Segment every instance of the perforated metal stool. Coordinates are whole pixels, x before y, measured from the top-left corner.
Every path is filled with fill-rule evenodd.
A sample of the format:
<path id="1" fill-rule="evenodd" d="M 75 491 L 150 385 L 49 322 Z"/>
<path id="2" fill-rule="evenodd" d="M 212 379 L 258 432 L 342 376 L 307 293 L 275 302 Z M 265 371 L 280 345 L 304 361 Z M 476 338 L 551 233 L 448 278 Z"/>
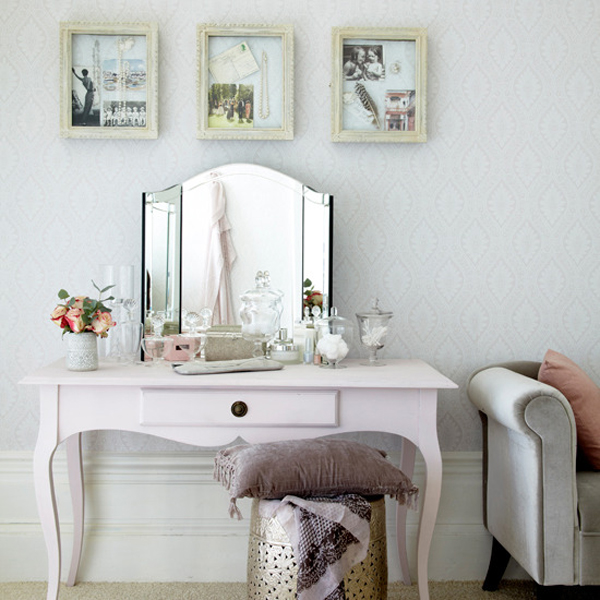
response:
<path id="1" fill-rule="evenodd" d="M 259 515 L 259 500 L 254 498 L 252 506 L 249 541 L 248 570 L 247 584 L 248 590 L 248 600 L 296 600 L 297 578 L 298 567 L 295 560 L 293 548 L 285 530 L 276 517 L 268 518 Z M 344 582 L 347 599 L 358 600 L 385 600 L 387 596 L 387 582 L 388 578 L 387 561 L 385 499 L 379 497 L 370 501 L 372 512 L 370 527 L 370 543 L 367 557 L 347 573 Z"/>

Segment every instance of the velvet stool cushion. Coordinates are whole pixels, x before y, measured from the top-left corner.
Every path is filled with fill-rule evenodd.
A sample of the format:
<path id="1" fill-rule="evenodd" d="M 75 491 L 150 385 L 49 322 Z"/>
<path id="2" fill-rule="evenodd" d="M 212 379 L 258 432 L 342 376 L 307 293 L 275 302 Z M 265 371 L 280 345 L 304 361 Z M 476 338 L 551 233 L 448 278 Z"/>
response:
<path id="1" fill-rule="evenodd" d="M 354 441 L 331 439 L 307 439 L 258 444 L 243 444 L 220 450 L 215 459 L 215 477 L 231 494 L 230 514 L 240 516 L 235 500 L 245 497 L 279 499 L 289 495 L 302 497 L 319 496 L 330 496 L 348 493 L 353 493 L 365 496 L 390 495 L 403 504 L 415 507 L 419 490 L 404 473 L 387 459 L 385 452 Z"/>

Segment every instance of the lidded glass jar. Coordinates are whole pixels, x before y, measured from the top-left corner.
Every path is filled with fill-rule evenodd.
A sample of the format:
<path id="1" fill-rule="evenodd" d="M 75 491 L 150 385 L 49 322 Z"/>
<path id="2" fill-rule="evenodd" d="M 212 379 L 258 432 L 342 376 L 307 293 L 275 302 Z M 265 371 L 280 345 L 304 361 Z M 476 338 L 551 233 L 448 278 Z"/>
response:
<path id="1" fill-rule="evenodd" d="M 292 340 L 287 337 L 287 328 L 281 328 L 278 332 L 277 337 L 273 343 L 270 354 L 272 359 L 279 361 L 279 362 L 292 364 L 300 362 L 299 357 L 299 350 L 297 345 Z"/>
<path id="2" fill-rule="evenodd" d="M 242 303 L 240 310 L 242 337 L 255 343 L 254 356 L 264 356 L 263 345 L 273 340 L 280 327 L 280 319 L 283 308 L 282 302 L 283 292 L 270 288 L 270 276 L 268 271 L 258 271 L 255 278 L 255 287 L 243 293 L 240 297 Z"/>
<path id="3" fill-rule="evenodd" d="M 341 368 L 339 362 L 345 358 L 348 353 L 352 343 L 354 327 L 351 321 L 337 314 L 337 308 L 333 307 L 330 310 L 330 316 L 318 320 L 315 325 L 317 340 L 316 348 L 319 353 L 326 362 L 322 367 L 333 368 Z"/>
<path id="4" fill-rule="evenodd" d="M 368 349 L 369 355 L 369 362 L 364 364 L 371 366 L 383 366 L 383 364 L 377 356 L 377 352 L 384 347 L 389 328 L 389 322 L 393 315 L 392 312 L 382 311 L 379 306 L 379 302 L 378 298 L 373 298 L 370 309 L 361 313 L 356 314 L 359 326 L 359 333 L 361 344 Z"/>

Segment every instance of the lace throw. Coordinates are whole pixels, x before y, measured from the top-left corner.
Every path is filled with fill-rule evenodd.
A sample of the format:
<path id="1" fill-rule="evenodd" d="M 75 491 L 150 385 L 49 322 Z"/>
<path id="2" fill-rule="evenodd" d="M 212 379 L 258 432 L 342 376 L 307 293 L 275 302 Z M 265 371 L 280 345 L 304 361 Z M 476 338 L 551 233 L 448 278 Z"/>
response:
<path id="1" fill-rule="evenodd" d="M 293 547 L 298 567 L 298 583 L 297 594 L 298 600 L 346 600 L 343 580 L 347 572 L 367 556 L 370 540 L 371 505 L 364 497 L 354 494 L 345 494 L 340 496 L 303 498 L 288 495 L 280 501 L 263 501 L 265 516 L 276 516 L 286 531 Z"/>

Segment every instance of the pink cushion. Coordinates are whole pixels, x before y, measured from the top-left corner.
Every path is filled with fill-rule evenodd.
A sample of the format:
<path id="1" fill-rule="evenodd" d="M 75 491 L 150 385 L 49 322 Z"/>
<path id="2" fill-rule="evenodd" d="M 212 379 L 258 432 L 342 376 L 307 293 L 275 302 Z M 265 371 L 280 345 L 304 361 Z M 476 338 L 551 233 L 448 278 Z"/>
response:
<path id="1" fill-rule="evenodd" d="M 555 351 L 549 349 L 544 358 L 538 377 L 540 381 L 558 389 L 568 400 L 574 413 L 577 431 L 577 445 L 594 469 L 600 470 L 600 389 L 584 371 L 570 359 Z"/>

